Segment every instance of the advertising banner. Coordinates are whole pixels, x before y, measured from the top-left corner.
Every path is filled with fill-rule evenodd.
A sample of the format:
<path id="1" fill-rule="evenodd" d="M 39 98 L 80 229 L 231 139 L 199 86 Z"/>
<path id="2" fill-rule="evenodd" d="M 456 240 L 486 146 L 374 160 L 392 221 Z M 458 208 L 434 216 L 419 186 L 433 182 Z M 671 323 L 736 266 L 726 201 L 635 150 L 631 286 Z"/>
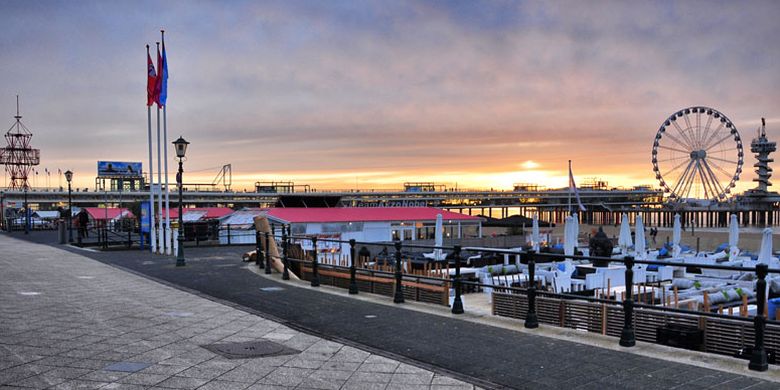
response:
<path id="1" fill-rule="evenodd" d="M 98 177 L 140 177 L 142 174 L 142 162 L 129 162 L 107 161 L 98 161 L 97 164 Z"/>
<path id="2" fill-rule="evenodd" d="M 147 201 L 141 203 L 141 233 L 149 233 L 151 226 L 151 210 L 150 203 Z"/>

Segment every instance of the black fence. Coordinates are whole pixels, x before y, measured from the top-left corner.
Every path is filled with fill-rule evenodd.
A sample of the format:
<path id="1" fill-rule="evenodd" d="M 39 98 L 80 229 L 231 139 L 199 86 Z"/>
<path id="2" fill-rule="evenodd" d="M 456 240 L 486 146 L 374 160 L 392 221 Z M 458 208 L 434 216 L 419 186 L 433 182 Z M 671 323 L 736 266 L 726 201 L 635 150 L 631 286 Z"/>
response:
<path id="1" fill-rule="evenodd" d="M 780 274 L 780 269 L 770 269 L 763 263 L 751 268 L 712 264 L 696 264 L 655 260 L 638 260 L 629 256 L 614 258 L 535 252 L 529 249 L 515 250 L 453 246 L 416 245 L 398 241 L 391 243 L 361 242 L 291 235 L 287 226 L 280 234 L 266 233 L 256 234 L 257 265 L 270 275 L 272 255 L 267 249 L 273 239 L 281 249 L 278 260 L 283 264 L 282 279 L 288 279 L 291 268 L 313 286 L 327 284 L 348 289 L 350 294 L 370 292 L 393 297 L 394 303 L 402 303 L 409 299 L 450 306 L 453 314 L 464 314 L 463 294 L 492 289 L 492 314 L 523 319 L 525 328 L 537 328 L 540 323 L 589 331 L 617 337 L 621 346 L 632 347 L 638 340 L 747 358 L 750 370 L 765 371 L 770 363 L 774 364 L 774 353 L 780 350 L 780 322 L 767 319 L 767 274 Z M 739 316 L 721 304 L 707 303 L 707 297 L 695 307 L 680 304 L 677 288 L 671 289 L 671 280 L 635 281 L 634 273 L 651 266 L 711 269 L 753 275 L 755 294 L 740 290 Z M 617 263 L 624 266 L 621 293 L 617 294 L 612 288 L 560 290 L 537 273 L 549 271 L 549 265 L 567 261 L 583 260 L 595 264 Z M 477 263 L 484 267 L 502 269 L 488 282 L 463 275 L 464 255 L 478 253 L 487 258 L 500 259 L 506 255 L 520 260 L 511 265 Z M 420 251 L 438 251 L 449 253 L 444 257 L 425 258 L 420 256 Z M 345 248 L 349 253 L 333 260 L 331 254 Z M 755 314 L 751 315 L 747 309 L 755 305 Z M 474 263 L 476 259 L 470 255 L 468 261 Z"/>

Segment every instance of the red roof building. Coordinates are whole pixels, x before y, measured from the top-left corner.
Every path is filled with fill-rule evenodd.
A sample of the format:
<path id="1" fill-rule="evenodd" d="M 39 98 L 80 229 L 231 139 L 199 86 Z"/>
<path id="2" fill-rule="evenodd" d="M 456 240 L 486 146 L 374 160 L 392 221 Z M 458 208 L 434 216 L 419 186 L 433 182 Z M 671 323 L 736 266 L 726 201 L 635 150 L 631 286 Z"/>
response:
<path id="1" fill-rule="evenodd" d="M 128 218 L 132 218 L 136 217 L 126 208 L 107 208 L 91 207 L 81 208 L 86 211 L 91 219 L 96 220 L 111 220 L 116 219 L 121 217 Z"/>
<path id="2" fill-rule="evenodd" d="M 216 219 L 225 217 L 233 213 L 235 211 L 227 207 L 198 207 L 196 208 L 184 208 L 183 212 L 185 216 L 190 213 L 197 213 L 201 215 L 198 219 Z M 178 208 L 170 208 L 170 218 L 174 219 L 178 218 Z M 165 215 L 166 208 L 162 208 L 161 215 Z"/>
<path id="3" fill-rule="evenodd" d="M 477 237 L 481 236 L 481 218 L 428 207 L 398 207 L 376 208 L 344 207 L 346 208 L 273 208 L 268 210 L 267 217 L 272 224 L 289 224 L 294 235 L 320 235 L 332 238 L 337 237 L 342 240 L 355 239 L 361 242 L 380 242 L 396 240 L 404 241 L 430 239 L 434 238 L 437 215 L 442 214 L 443 237 L 448 238 Z"/>
<path id="4" fill-rule="evenodd" d="M 345 207 L 343 208 L 273 208 L 268 210 L 268 216 L 282 223 L 329 222 L 376 222 L 435 221 L 438 213 L 442 215 L 443 220 L 480 222 L 478 217 L 427 207 L 415 207 L 405 208 L 397 207 L 375 208 Z"/>

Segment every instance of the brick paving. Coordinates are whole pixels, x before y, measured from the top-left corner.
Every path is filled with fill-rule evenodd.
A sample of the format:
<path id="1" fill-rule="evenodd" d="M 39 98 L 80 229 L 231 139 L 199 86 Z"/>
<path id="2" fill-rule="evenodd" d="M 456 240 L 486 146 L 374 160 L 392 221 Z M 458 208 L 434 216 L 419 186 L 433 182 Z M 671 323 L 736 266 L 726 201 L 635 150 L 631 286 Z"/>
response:
<path id="1" fill-rule="evenodd" d="M 254 388 L 294 388 L 437 389 L 472 388 L 464 381 L 488 388 L 554 389 L 780 389 L 780 383 L 759 379 L 745 368 L 743 375 L 547 337 L 404 309 L 404 305 L 388 306 L 284 284 L 249 271 L 239 260 L 246 247 L 187 248 L 187 267 L 174 268 L 175 259 L 138 251 L 88 252 L 56 245 L 48 248 L 18 241 L 5 240 L 0 237 L 0 253 L 14 252 L 22 262 L 41 252 L 53 260 L 71 259 L 72 253 L 91 270 L 113 270 L 118 284 L 137 283 L 164 289 L 166 296 L 175 292 L 191 300 L 189 306 L 168 306 L 160 310 L 168 321 L 194 320 L 181 314 L 195 311 L 191 306 L 214 305 L 225 310 L 234 306 L 242 310 L 230 311 L 239 317 L 226 322 L 224 326 L 240 323 L 246 316 L 262 323 L 273 323 L 289 332 L 301 329 L 300 338 L 337 340 L 342 350 L 356 351 L 357 357 L 334 357 L 319 366 L 322 359 L 288 360 L 281 364 L 270 357 L 271 364 L 245 364 L 209 381 L 182 372 L 158 371 L 164 364 L 156 363 L 138 379 L 142 385 L 218 388 L 240 387 L 247 383 L 236 379 L 252 369 L 260 370 L 263 377 L 254 382 Z M 136 276 L 91 262 L 84 257 L 120 267 L 164 282 L 176 288 L 165 287 Z M 42 233 L 14 236 L 50 245 L 55 239 Z M 72 379 L 83 380 L 97 376 L 104 366 L 94 367 L 80 367 L 91 371 Z M 771 365 L 769 374 L 761 378 L 778 378 L 776 367 Z M 149 302 L 169 302 L 164 298 L 140 303 L 148 313 Z M 1 275 L 0 280 L 26 280 L 19 276 Z M 207 300 L 183 293 L 179 289 L 196 292 Z M 42 321 L 49 321 L 47 309 L 41 309 Z M 210 367 L 202 367 L 192 372 L 213 372 Z M 264 315 L 267 320 L 248 314 L 244 310 Z M 96 306 L 109 303 L 94 296 Z M 119 295 L 138 294 L 136 287 Z M 23 295 L 26 299 L 41 298 L 42 295 Z M 197 342 L 189 346 L 203 354 Z M 41 279 L 27 278 L 31 286 Z M 73 358 L 90 359 L 75 352 Z M 274 338 L 271 331 L 260 336 Z M 748 366 L 746 361 L 737 363 L 741 367 Z M 96 279 L 78 279 L 85 283 Z M 221 305 L 212 301 L 229 303 Z"/>
<path id="2" fill-rule="evenodd" d="M 79 254 L 44 245 L 35 244 L 0 235 L 0 377 L 0 388 L 107 389 L 169 388 L 184 389 L 475 389 L 471 384 L 349 346 L 300 332 L 274 321 L 179 290 L 92 260 Z M 291 355 L 244 359 L 228 359 L 202 348 L 205 344 L 252 341 L 270 340 L 300 351 Z"/>

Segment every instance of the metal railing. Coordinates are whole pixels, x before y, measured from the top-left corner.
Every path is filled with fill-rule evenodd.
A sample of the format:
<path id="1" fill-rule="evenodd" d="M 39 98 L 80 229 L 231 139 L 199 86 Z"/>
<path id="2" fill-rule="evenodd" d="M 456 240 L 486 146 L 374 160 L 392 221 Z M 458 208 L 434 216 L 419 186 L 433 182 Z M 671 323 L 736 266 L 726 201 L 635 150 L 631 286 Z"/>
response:
<path id="1" fill-rule="evenodd" d="M 751 370 L 764 371 L 768 369 L 768 355 L 765 346 L 765 338 L 767 323 L 780 330 L 780 322 L 767 320 L 765 312 L 767 305 L 767 274 L 780 274 L 780 269 L 770 269 L 766 264 L 759 264 L 754 267 L 742 267 L 713 264 L 698 264 L 653 260 L 638 260 L 630 256 L 615 258 L 536 252 L 524 249 L 520 250 L 450 246 L 418 245 L 399 241 L 391 243 L 363 242 L 290 234 L 289 227 L 282 227 L 280 235 L 274 232 L 255 233 L 256 257 L 257 265 L 270 275 L 272 258 L 270 251 L 265 250 L 273 239 L 282 248 L 279 260 L 283 266 L 282 279 L 289 279 L 290 268 L 295 265 L 300 275 L 308 278 L 312 287 L 321 286 L 323 273 L 340 272 L 339 280 L 331 275 L 332 284 L 347 288 L 350 294 L 357 294 L 362 290 L 368 290 L 366 281 L 376 277 L 382 284 L 392 280 L 392 294 L 382 291 L 386 295 L 392 295 L 394 303 L 404 303 L 411 289 L 427 285 L 447 289 L 452 286 L 454 297 L 448 304 L 453 314 L 464 314 L 463 298 L 464 289 L 492 288 L 494 297 L 511 298 L 522 298 L 521 306 L 525 306 L 524 325 L 528 329 L 538 328 L 540 321 L 536 306 L 541 302 L 547 306 L 554 298 L 563 311 L 564 303 L 585 302 L 601 311 L 605 318 L 602 323 L 605 335 L 607 326 L 614 328 L 614 323 L 607 324 L 607 312 L 622 311 L 622 322 L 619 332 L 619 345 L 632 348 L 636 342 L 637 318 L 644 318 L 654 313 L 670 316 L 693 316 L 697 318 L 726 319 L 746 324 L 753 322 L 753 345 L 742 345 L 749 348 L 749 366 Z M 648 265 L 711 269 L 755 274 L 755 315 L 734 316 L 712 311 L 708 308 L 704 312 L 666 305 L 668 298 L 657 305 L 654 288 L 663 288 L 664 281 L 644 282 L 634 285 L 634 268 L 638 265 Z M 625 288 L 620 300 L 610 292 L 605 296 L 586 296 L 587 291 L 565 292 L 548 291 L 546 283 L 537 275 L 539 263 L 562 261 L 567 259 L 596 262 L 617 263 L 624 265 Z M 520 261 L 516 265 L 519 270 L 521 264 L 523 278 L 514 283 L 495 284 L 462 279 L 463 252 L 477 252 L 498 255 L 517 256 Z M 438 250 L 452 252 L 445 260 L 430 260 L 448 272 L 413 273 L 415 258 L 403 250 Z M 319 260 L 331 251 L 321 249 L 322 243 L 347 247 L 349 254 L 344 261 L 324 264 Z M 360 263 L 360 253 L 355 251 L 357 246 L 385 248 L 388 255 L 369 257 L 368 267 Z M 291 246 L 309 241 L 310 251 L 296 250 L 300 258 L 291 255 Z M 647 286 L 651 286 L 652 300 L 647 295 Z M 562 311 L 559 318 L 562 325 L 565 321 Z M 645 293 L 641 294 L 640 284 L 645 288 Z M 676 323 L 672 317 L 668 323 Z"/>

